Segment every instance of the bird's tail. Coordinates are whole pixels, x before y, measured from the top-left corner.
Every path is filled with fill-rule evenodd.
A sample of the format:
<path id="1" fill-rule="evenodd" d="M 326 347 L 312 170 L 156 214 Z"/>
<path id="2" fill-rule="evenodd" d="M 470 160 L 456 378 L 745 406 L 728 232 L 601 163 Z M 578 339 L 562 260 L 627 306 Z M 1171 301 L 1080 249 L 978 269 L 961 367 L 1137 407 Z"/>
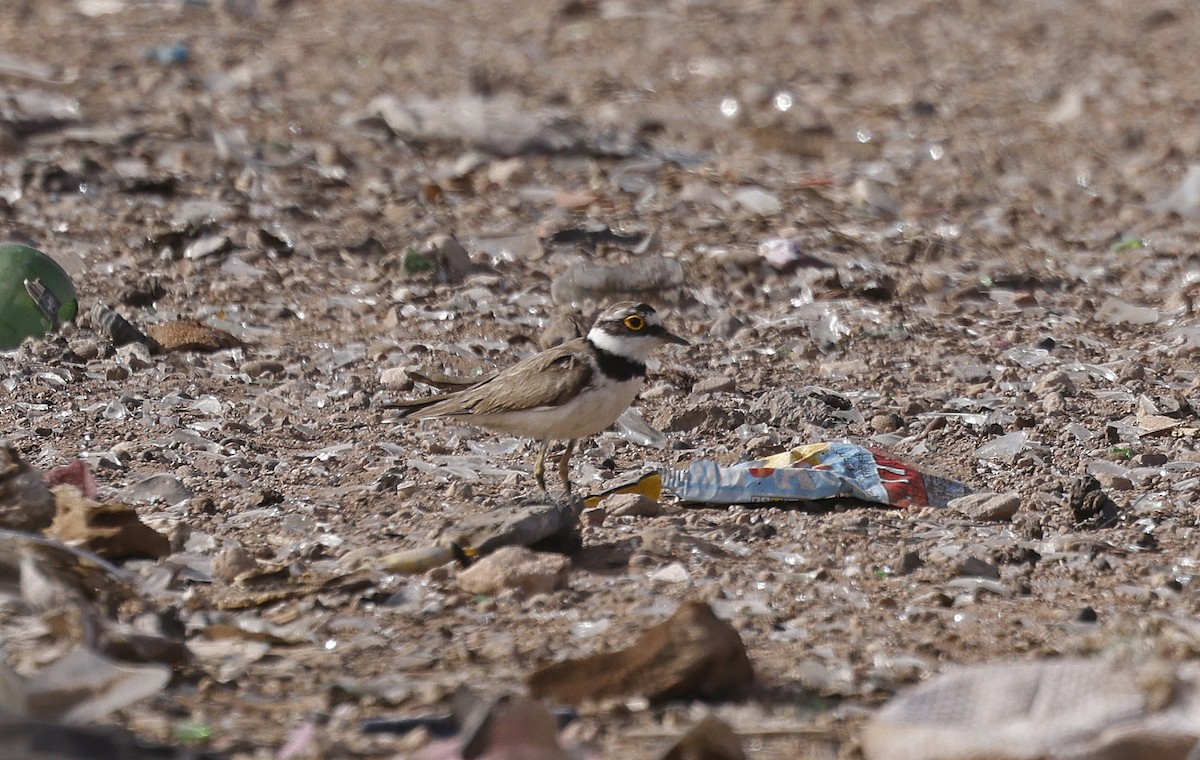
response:
<path id="1" fill-rule="evenodd" d="M 420 398 L 406 399 L 388 402 L 382 405 L 384 409 L 392 409 L 399 410 L 399 417 L 408 417 L 436 403 L 445 399 L 447 395 L 439 395 Z"/>
<path id="2" fill-rule="evenodd" d="M 408 417 L 434 404 L 444 400 L 464 390 L 492 379 L 497 373 L 493 371 L 480 377 L 465 378 L 433 373 L 412 370 L 407 373 L 415 381 L 444 390 L 448 388 L 449 392 L 426 397 L 400 400 L 383 404 L 384 409 L 398 409 L 400 417 Z"/>

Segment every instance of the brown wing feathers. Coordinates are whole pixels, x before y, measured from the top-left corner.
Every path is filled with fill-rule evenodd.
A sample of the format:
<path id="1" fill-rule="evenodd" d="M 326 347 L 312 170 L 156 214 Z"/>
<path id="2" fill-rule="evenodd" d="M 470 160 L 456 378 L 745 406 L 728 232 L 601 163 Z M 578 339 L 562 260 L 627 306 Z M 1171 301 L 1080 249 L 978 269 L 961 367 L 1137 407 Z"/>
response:
<path id="1" fill-rule="evenodd" d="M 529 357 L 497 375 L 461 391 L 422 399 L 414 399 L 395 403 L 403 415 L 418 418 L 471 414 L 491 414 L 543 406 L 557 406 L 572 397 L 591 380 L 592 364 L 581 350 L 590 351 L 590 347 L 584 339 L 577 339 Z"/>

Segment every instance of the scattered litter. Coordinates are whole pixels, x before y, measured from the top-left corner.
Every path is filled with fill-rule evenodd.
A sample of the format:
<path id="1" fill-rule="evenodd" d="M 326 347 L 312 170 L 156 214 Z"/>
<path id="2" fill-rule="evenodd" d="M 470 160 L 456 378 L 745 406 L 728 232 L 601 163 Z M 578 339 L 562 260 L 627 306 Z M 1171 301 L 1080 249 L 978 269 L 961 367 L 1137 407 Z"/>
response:
<path id="1" fill-rule="evenodd" d="M 948 478 L 925 473 L 880 449 L 841 442 L 823 442 L 798 447 L 786 452 L 733 466 L 723 466 L 711 460 L 694 461 L 687 469 L 667 469 L 662 471 L 663 484 L 684 502 L 726 504 L 765 502 L 794 502 L 841 498 L 852 498 L 899 507 L 946 506 L 950 500 L 971 493 L 966 485 Z"/>
<path id="2" fill-rule="evenodd" d="M 1025 450 L 1028 440 L 1028 433 L 1024 431 L 1015 431 L 1000 436 L 977 448 L 974 453 L 975 457 L 981 459 L 997 459 L 1010 460 Z"/>
<path id="3" fill-rule="evenodd" d="M 145 48 L 142 52 L 142 58 L 147 61 L 164 66 L 186 64 L 191 59 L 191 48 L 185 41 Z"/>
<path id="4" fill-rule="evenodd" d="M 619 482 L 601 492 L 585 498 L 585 506 L 592 507 L 599 505 L 602 501 L 611 496 L 621 494 L 636 494 L 656 502 L 660 499 L 663 487 L 663 480 L 660 472 L 649 472 Z"/>
<path id="5" fill-rule="evenodd" d="M 28 246 L 10 243 L 0 245 L 0 351 L 15 348 L 27 337 L 40 337 L 57 329 L 61 324 L 74 321 L 78 308 L 74 285 L 70 277 L 55 260 L 41 251 Z"/>
<path id="6" fill-rule="evenodd" d="M 68 464 L 52 468 L 45 473 L 43 478 L 47 486 L 62 484 L 71 485 L 78 489 L 85 498 L 95 500 L 98 495 L 98 486 L 94 475 L 88 463 L 80 458 Z"/>

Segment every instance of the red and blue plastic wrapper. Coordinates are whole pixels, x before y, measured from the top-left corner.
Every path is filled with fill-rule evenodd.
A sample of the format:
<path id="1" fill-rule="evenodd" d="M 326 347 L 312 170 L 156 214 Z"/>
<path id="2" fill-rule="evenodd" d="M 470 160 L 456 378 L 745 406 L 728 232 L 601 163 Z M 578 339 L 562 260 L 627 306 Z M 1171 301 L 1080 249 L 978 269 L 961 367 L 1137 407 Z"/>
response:
<path id="1" fill-rule="evenodd" d="M 763 502 L 793 502 L 848 498 L 903 508 L 928 506 L 943 507 L 951 500 L 971 493 L 971 489 L 961 482 L 924 472 L 881 449 L 844 442 L 822 442 L 802 446 L 762 459 L 725 466 L 710 460 L 695 461 L 686 469 L 661 470 L 662 484 L 686 503 L 739 504 Z"/>
<path id="2" fill-rule="evenodd" d="M 903 508 L 931 506 L 944 508 L 952 499 L 972 493 L 962 482 L 924 472 L 883 450 L 845 442 L 823 442 L 802 446 L 762 459 L 726 467 L 708 459 L 694 462 L 686 469 L 652 470 L 583 499 L 584 507 L 597 507 L 607 496 L 634 492 L 658 501 L 664 487 L 674 492 L 681 502 L 721 505 L 763 503 L 812 502 L 839 498 L 852 499 Z M 484 520 L 482 526 L 467 532 L 470 542 L 455 541 L 406 550 L 380 558 L 380 565 L 394 572 L 417 573 L 453 561 L 466 562 L 499 546 L 514 543 L 525 544 L 554 534 L 542 532 L 549 525 L 555 532 L 579 518 L 571 500 L 509 510 L 497 519 Z"/>

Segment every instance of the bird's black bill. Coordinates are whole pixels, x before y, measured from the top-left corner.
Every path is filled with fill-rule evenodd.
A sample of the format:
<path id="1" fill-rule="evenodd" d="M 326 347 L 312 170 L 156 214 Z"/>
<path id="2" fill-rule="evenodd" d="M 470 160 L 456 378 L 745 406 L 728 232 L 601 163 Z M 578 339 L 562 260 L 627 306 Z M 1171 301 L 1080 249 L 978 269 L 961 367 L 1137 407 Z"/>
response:
<path id="1" fill-rule="evenodd" d="M 690 345 L 689 341 L 679 336 L 672 333 L 660 325 L 654 325 L 649 328 L 649 332 L 667 342 L 685 346 Z"/>

